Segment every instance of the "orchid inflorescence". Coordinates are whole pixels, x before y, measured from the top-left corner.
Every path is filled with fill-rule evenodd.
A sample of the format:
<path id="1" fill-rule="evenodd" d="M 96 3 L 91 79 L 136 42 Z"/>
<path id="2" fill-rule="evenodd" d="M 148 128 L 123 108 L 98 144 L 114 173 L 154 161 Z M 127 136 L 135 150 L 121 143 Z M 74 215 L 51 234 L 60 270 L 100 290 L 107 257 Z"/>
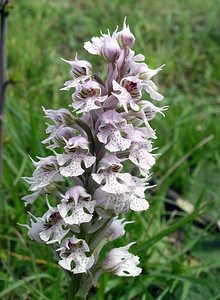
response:
<path id="1" fill-rule="evenodd" d="M 25 225 L 28 229 L 28 235 L 33 240 L 51 245 L 60 266 L 72 274 L 88 273 L 91 278 L 95 278 L 97 273 L 104 271 L 111 272 L 119 276 L 135 276 L 140 275 L 139 258 L 128 251 L 133 242 L 126 246 L 110 250 L 101 263 L 100 254 L 104 246 L 125 234 L 125 225 L 133 222 L 126 222 L 124 218 L 119 219 L 120 215 L 126 213 L 130 210 L 137 211 L 143 211 L 149 209 L 149 204 L 145 197 L 145 192 L 149 185 L 150 170 L 156 161 L 153 153 L 152 140 L 156 138 L 155 132 L 148 123 L 159 113 L 163 114 L 167 107 L 158 108 L 148 100 L 141 100 L 143 91 L 147 92 L 146 97 L 161 101 L 163 97 L 158 91 L 152 79 L 162 68 L 150 69 L 144 61 L 145 57 L 140 54 L 136 55 L 131 48 L 134 44 L 135 38 L 125 20 L 122 31 L 115 30 L 112 34 L 101 34 L 101 37 L 94 37 L 83 46 L 91 54 L 101 56 L 107 64 L 107 74 L 104 81 L 93 71 L 92 64 L 84 60 L 79 60 L 77 56 L 72 60 L 63 60 L 71 66 L 71 72 L 72 80 L 66 81 L 62 90 L 75 89 L 72 98 L 73 115 L 68 109 L 51 110 L 43 108 L 45 115 L 49 122 L 46 132 L 48 136 L 43 142 L 52 151 L 52 155 L 44 158 L 38 157 L 39 161 L 33 163 L 36 168 L 32 177 L 25 177 L 33 193 L 24 197 L 25 205 L 32 204 L 39 196 L 46 195 L 47 210 L 42 217 L 35 217 L 31 214 L 30 225 Z M 56 206 L 51 206 L 50 199 L 56 199 Z M 129 172 L 123 170 L 124 166 Z"/>

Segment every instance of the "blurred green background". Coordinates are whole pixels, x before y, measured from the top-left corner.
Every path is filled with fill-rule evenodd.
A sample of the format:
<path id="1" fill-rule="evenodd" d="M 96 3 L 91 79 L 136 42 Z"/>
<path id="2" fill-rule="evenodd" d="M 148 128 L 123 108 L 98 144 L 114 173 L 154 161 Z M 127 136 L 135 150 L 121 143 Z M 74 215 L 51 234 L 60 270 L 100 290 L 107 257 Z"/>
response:
<path id="1" fill-rule="evenodd" d="M 67 107 L 71 101 L 71 94 L 59 91 L 64 81 L 69 79 L 69 67 L 58 58 L 62 57 L 69 59 L 74 58 L 76 50 L 81 59 L 88 59 L 96 66 L 97 70 L 101 70 L 101 61 L 87 53 L 83 48 L 83 42 L 99 34 L 100 28 L 104 33 L 108 27 L 112 32 L 117 25 L 121 26 L 126 15 L 131 28 L 136 37 L 135 52 L 144 54 L 150 67 L 154 68 L 165 63 L 165 68 L 157 77 L 157 83 L 165 97 L 163 104 L 170 107 L 166 114 L 166 118 L 159 116 L 152 124 L 157 130 L 158 139 L 155 144 L 161 154 L 154 169 L 154 179 L 158 184 L 156 193 L 147 195 L 151 206 L 150 210 L 141 214 L 135 213 L 128 216 L 128 220 L 135 219 L 135 225 L 130 226 L 125 237 L 116 242 L 117 247 L 136 240 L 137 244 L 132 250 L 140 255 L 143 274 L 137 278 L 118 278 L 107 274 L 101 277 L 98 288 L 90 295 L 90 299 L 100 300 L 105 299 L 130 300 L 128 299 L 208 300 L 219 299 L 220 275 L 220 236 L 209 225 L 202 229 L 193 224 L 193 220 L 201 214 L 209 216 L 214 223 L 219 219 L 220 209 L 219 199 L 220 193 L 219 177 L 220 157 L 220 124 L 219 120 L 220 106 L 220 17 L 220 0 L 135 0 L 87 1 L 61 0 L 14 0 L 12 9 L 8 17 L 7 51 L 8 55 L 8 77 L 15 82 L 8 86 L 5 111 L 4 164 L 3 185 L 0 191 L 0 216 L 1 220 L 0 233 L 0 299 L 53 299 L 65 299 L 67 291 L 67 280 L 62 270 L 54 263 L 49 247 L 40 245 L 28 239 L 24 228 L 19 227 L 16 223 L 27 223 L 28 218 L 21 197 L 27 193 L 28 186 L 22 181 L 21 176 L 30 176 L 33 169 L 28 156 L 45 156 L 46 152 L 40 141 L 45 137 L 45 126 L 41 107 L 52 108 Z M 195 205 L 194 213 L 188 214 L 181 211 L 168 211 L 165 207 L 174 203 L 166 196 L 168 190 L 173 190 L 186 200 Z"/>

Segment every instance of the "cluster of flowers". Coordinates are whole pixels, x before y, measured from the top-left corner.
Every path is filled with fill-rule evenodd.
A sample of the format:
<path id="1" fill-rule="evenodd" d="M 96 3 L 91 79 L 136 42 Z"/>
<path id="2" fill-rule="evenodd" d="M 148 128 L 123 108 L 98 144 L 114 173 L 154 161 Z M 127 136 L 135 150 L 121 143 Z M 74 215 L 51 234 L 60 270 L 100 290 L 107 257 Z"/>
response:
<path id="1" fill-rule="evenodd" d="M 109 251 L 101 264 L 99 260 L 100 251 L 107 243 L 125 235 L 125 225 L 131 223 L 118 216 L 129 211 L 143 211 L 149 209 L 149 204 L 145 197 L 145 190 L 149 188 L 148 181 L 150 174 L 150 168 L 155 164 L 155 156 L 152 152 L 152 140 L 156 138 L 155 132 L 148 123 L 158 113 L 162 113 L 167 107 L 158 108 L 148 100 L 141 100 L 143 90 L 154 100 L 162 100 L 163 96 L 158 92 L 152 78 L 162 69 L 163 65 L 152 71 L 144 61 L 144 56 L 140 54 L 136 55 L 131 49 L 136 39 L 125 22 L 121 31 L 101 35 L 84 44 L 84 48 L 91 54 L 101 56 L 107 64 L 107 75 L 104 81 L 94 73 L 91 63 L 76 58 L 72 61 L 63 60 L 71 66 L 72 79 L 66 82 L 62 90 L 76 89 L 72 95 L 72 104 L 75 114 L 66 109 L 44 109 L 45 117 L 50 120 L 46 132 L 48 136 L 43 142 L 54 154 L 44 158 L 39 158 L 38 162 L 32 161 L 36 168 L 32 177 L 24 178 L 30 185 L 30 189 L 33 193 L 24 197 L 25 205 L 33 203 L 39 196 L 46 195 L 48 210 L 40 217 L 35 217 L 31 214 L 31 225 L 26 225 L 29 237 L 41 243 L 52 244 L 52 249 L 56 252 L 59 265 L 73 274 L 94 272 L 98 263 L 102 270 L 112 272 L 119 276 L 136 276 L 140 274 L 139 257 L 132 254 L 128 251 L 133 242 L 124 247 L 116 248 Z M 56 207 L 52 207 L 48 201 L 49 197 L 58 199 Z M 131 172 L 122 171 L 124 167 Z"/>

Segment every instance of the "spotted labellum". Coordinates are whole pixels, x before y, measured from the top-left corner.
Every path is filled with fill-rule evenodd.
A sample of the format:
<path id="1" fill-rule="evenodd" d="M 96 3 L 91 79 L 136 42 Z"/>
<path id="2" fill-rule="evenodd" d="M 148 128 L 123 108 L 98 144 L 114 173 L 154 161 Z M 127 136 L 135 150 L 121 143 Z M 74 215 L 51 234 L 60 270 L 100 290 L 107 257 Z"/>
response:
<path id="1" fill-rule="evenodd" d="M 46 202 L 45 210 L 41 216 L 35 216 L 30 212 L 30 223 L 26 225 L 28 236 L 37 242 L 47 244 L 51 248 L 58 263 L 70 276 L 71 280 L 80 280 L 75 286 L 75 293 L 85 297 L 91 286 L 96 285 L 99 276 L 103 271 L 126 277 L 140 275 L 142 270 L 139 266 L 140 261 L 138 256 L 131 254 L 129 249 L 134 243 L 117 248 L 110 246 L 113 241 L 125 235 L 125 226 L 133 221 L 125 221 L 125 214 L 131 211 L 141 212 L 149 209 L 149 204 L 146 198 L 146 190 L 150 187 L 148 183 L 151 175 L 151 169 L 155 163 L 157 158 L 153 148 L 153 141 L 156 137 L 155 130 L 148 124 L 158 113 L 163 115 L 167 107 L 158 107 L 150 101 L 163 99 L 152 79 L 162 69 L 163 65 L 153 70 L 145 63 L 143 54 L 137 54 L 131 49 L 135 42 L 135 38 L 125 20 L 122 31 L 115 30 L 112 34 L 108 32 L 85 43 L 84 47 L 89 53 L 102 59 L 107 68 L 106 76 L 102 78 L 95 72 L 91 63 L 76 56 L 73 60 L 61 59 L 70 66 L 70 73 L 71 79 L 64 83 L 63 91 L 68 91 L 72 94 L 70 108 L 52 109 L 43 109 L 47 122 L 46 137 L 42 142 L 51 151 L 51 155 L 43 158 L 38 156 L 38 161 L 32 160 L 35 168 L 32 176 L 23 178 L 29 185 L 30 193 L 22 198 L 29 211 L 32 203 Z"/>

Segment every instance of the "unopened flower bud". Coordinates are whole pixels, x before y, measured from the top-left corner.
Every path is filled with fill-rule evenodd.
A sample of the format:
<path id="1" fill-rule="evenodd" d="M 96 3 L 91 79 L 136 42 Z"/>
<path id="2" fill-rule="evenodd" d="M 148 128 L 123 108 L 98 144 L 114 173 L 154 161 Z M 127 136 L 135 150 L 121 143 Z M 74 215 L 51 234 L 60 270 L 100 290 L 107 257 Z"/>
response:
<path id="1" fill-rule="evenodd" d="M 113 221 L 109 228 L 107 232 L 109 242 L 117 239 L 121 237 L 125 234 L 125 228 L 124 230 L 125 225 L 131 223 L 135 223 L 133 222 L 127 222 L 123 221 L 126 219 L 119 219 L 116 217 Z"/>
<path id="2" fill-rule="evenodd" d="M 101 90 L 100 85 L 96 82 L 92 80 L 90 80 L 86 82 L 85 83 L 82 88 L 80 88 L 79 94 L 83 94 L 80 96 L 85 98 L 87 95 L 87 97 L 100 96 L 101 94 Z"/>
<path id="3" fill-rule="evenodd" d="M 114 62 L 118 59 L 121 49 L 120 51 L 120 47 L 117 41 L 114 37 L 106 36 L 105 35 L 104 42 L 102 50 L 102 54 L 105 59 L 109 62 Z"/>
<path id="4" fill-rule="evenodd" d="M 40 243 L 43 243 L 43 241 L 40 237 L 40 235 L 39 235 L 42 230 L 43 226 L 43 221 L 38 218 L 37 218 L 29 213 L 32 217 L 34 219 L 30 219 L 30 225 L 24 224 L 18 224 L 20 225 L 27 228 L 28 230 L 28 232 L 27 233 L 31 240 L 34 240 Z"/>
<path id="5" fill-rule="evenodd" d="M 71 65 L 72 68 L 70 74 L 75 78 L 77 78 L 83 76 L 91 75 L 92 73 L 92 64 L 89 62 L 85 60 L 78 60 L 77 55 L 76 53 L 75 60 L 72 61 L 66 60 L 62 58 L 61 59 L 65 62 Z"/>
<path id="6" fill-rule="evenodd" d="M 120 44 L 120 46 L 124 47 L 126 46 L 131 47 L 133 46 L 135 42 L 135 38 L 133 34 L 131 32 L 129 26 L 126 25 L 126 18 L 125 18 L 123 26 L 123 30 L 119 32 L 116 34 L 118 43 Z"/>

